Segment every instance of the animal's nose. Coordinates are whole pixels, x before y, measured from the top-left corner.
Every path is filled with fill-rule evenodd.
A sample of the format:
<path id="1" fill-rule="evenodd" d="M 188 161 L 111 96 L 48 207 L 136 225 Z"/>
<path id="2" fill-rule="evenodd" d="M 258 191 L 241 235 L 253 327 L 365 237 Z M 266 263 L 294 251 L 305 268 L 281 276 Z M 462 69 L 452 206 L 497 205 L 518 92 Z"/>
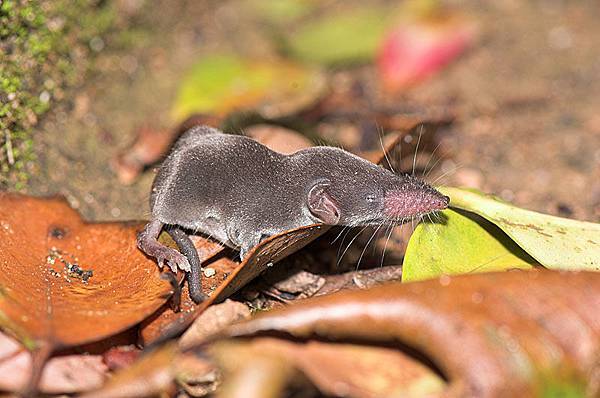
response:
<path id="1" fill-rule="evenodd" d="M 436 193 L 431 200 L 431 204 L 433 208 L 441 210 L 447 208 L 450 202 L 450 198 L 447 196 L 436 192 Z"/>
<path id="2" fill-rule="evenodd" d="M 442 194 L 435 190 L 430 190 L 426 196 L 425 194 L 424 201 L 426 202 L 426 206 L 433 211 L 436 210 L 442 210 L 448 207 L 450 200 L 448 196 Z"/>
<path id="3" fill-rule="evenodd" d="M 432 188 L 420 190 L 407 190 L 391 191 L 386 193 L 384 208 L 384 213 L 389 216 L 396 217 L 410 217 L 435 211 L 447 208 L 450 198 L 440 193 Z"/>

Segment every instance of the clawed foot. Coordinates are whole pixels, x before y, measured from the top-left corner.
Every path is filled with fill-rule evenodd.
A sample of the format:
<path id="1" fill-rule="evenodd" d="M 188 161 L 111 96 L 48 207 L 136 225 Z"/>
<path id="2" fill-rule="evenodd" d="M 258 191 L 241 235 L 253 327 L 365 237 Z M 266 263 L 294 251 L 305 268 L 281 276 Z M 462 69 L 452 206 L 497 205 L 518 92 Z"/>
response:
<path id="1" fill-rule="evenodd" d="M 173 249 L 163 246 L 164 250 L 159 250 L 156 254 L 152 254 L 156 259 L 159 267 L 162 269 L 165 261 L 173 273 L 177 273 L 178 269 L 189 272 L 191 268 L 189 263 L 186 257 L 180 253 Z"/>
<path id="2" fill-rule="evenodd" d="M 148 255 L 156 258 L 159 266 L 162 269 L 165 260 L 172 272 L 176 273 L 180 269 L 184 271 L 189 272 L 191 268 L 187 258 L 179 252 L 160 243 L 156 239 L 162 227 L 162 223 L 155 221 L 151 221 L 138 235 L 137 240 L 137 244 L 140 249 L 141 250 Z"/>

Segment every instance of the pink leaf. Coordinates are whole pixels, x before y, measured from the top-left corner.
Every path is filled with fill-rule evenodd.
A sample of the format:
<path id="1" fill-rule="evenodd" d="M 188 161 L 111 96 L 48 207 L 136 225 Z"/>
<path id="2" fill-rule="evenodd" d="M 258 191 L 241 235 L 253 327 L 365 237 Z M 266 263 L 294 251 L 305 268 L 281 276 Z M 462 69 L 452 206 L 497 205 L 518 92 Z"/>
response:
<path id="1" fill-rule="evenodd" d="M 385 38 L 376 60 L 380 78 L 385 88 L 391 91 L 399 91 L 435 73 L 457 57 L 473 42 L 474 30 L 472 25 L 459 18 L 443 17 L 445 18 L 409 20 L 394 28 Z"/>
<path id="2" fill-rule="evenodd" d="M 70 355 L 54 357 L 48 360 L 43 369 L 39 386 L 40 391 L 49 394 L 82 392 L 97 388 L 103 384 L 107 377 L 108 368 L 103 364 L 101 355 Z M 32 363 L 32 355 L 16 341 L 3 333 L 0 333 L 0 390 L 17 391 L 24 389 L 30 380 Z"/>

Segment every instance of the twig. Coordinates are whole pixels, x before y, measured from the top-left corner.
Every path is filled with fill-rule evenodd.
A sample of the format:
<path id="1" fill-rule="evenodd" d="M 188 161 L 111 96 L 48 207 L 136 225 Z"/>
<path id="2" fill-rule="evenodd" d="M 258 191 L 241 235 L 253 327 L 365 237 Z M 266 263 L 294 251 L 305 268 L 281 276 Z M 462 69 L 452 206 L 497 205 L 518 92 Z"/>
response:
<path id="1" fill-rule="evenodd" d="M 7 129 L 5 132 L 5 144 L 8 162 L 11 166 L 14 165 L 14 157 L 12 144 L 10 132 Z"/>

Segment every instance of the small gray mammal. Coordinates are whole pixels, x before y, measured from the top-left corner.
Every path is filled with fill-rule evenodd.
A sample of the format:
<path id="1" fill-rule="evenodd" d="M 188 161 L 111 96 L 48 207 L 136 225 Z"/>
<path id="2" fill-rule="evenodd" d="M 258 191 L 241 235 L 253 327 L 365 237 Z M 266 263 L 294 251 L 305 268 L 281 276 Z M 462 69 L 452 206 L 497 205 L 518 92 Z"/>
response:
<path id="1" fill-rule="evenodd" d="M 250 249 L 267 237 L 295 228 L 316 223 L 347 226 L 376 226 L 387 223 L 398 223 L 447 207 L 449 199 L 424 182 L 408 174 L 396 174 L 339 148 L 323 146 L 304 149 L 289 155 L 277 153 L 248 137 L 228 134 L 207 126 L 196 126 L 184 133 L 176 143 L 155 177 L 150 198 L 151 220 L 138 235 L 137 243 L 139 248 L 148 255 L 156 258 L 160 268 L 165 260 L 174 273 L 178 268 L 187 272 L 190 295 L 196 303 L 204 299 L 201 289 L 201 265 L 194 247 L 185 230 L 202 233 L 240 252 L 240 258 L 244 258 Z M 184 254 L 158 243 L 157 238 L 165 226 Z"/>

